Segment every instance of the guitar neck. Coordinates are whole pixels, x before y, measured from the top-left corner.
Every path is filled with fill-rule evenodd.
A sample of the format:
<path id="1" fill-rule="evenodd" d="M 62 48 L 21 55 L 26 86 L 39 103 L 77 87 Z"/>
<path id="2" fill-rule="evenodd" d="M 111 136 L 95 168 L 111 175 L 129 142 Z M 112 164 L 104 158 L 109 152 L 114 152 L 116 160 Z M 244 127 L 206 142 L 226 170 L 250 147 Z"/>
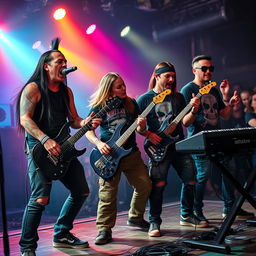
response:
<path id="1" fill-rule="evenodd" d="M 131 126 L 124 132 L 116 142 L 117 147 L 118 145 L 120 148 L 135 130 L 136 130 L 137 126 L 137 120 L 135 120 Z M 153 103 L 152 101 L 142 113 L 140 116 L 140 117 L 145 118 L 149 113 L 155 105 L 154 101 Z"/>
<path id="2" fill-rule="evenodd" d="M 91 130 L 91 121 L 90 121 L 82 127 L 73 135 L 68 139 L 69 143 L 73 145 L 88 131 Z M 102 117 L 102 115 L 106 113 L 110 108 L 107 106 L 106 106 L 103 108 L 97 113 L 93 116 L 93 120 L 94 118 L 98 118 Z"/>
<path id="3" fill-rule="evenodd" d="M 187 105 L 177 116 L 171 123 L 164 131 L 165 134 L 169 134 L 169 129 L 171 129 L 173 125 L 177 125 L 182 119 L 189 111 L 192 107 L 192 106 L 189 102 Z M 195 96 L 198 98 L 199 98 L 203 95 L 200 93 L 199 93 Z"/>

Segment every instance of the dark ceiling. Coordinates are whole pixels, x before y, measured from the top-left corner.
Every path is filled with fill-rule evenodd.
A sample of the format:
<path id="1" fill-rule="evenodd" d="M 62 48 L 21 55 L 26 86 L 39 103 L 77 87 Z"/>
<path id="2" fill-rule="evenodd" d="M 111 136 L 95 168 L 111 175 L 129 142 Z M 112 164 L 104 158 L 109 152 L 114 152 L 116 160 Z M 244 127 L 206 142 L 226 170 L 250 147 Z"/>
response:
<path id="1" fill-rule="evenodd" d="M 76 14 L 74 18 L 98 19 L 106 30 L 110 30 L 114 37 L 114 27 L 121 27 L 125 25 L 131 25 L 133 29 L 159 45 L 167 44 L 169 48 L 176 49 L 180 54 L 185 51 L 188 51 L 185 58 L 191 59 L 193 55 L 207 52 L 216 56 L 219 61 L 219 66 L 223 66 L 223 71 L 239 79 L 240 72 L 246 70 L 249 75 L 245 76 L 254 76 L 256 64 L 256 53 L 255 49 L 256 41 L 256 23 L 255 0 L 1 0 L 0 19 L 13 24 L 9 26 L 16 25 L 21 26 L 24 21 L 30 24 L 54 7 L 62 4 L 74 9 Z M 256 80 L 254 77 L 250 80 Z"/>

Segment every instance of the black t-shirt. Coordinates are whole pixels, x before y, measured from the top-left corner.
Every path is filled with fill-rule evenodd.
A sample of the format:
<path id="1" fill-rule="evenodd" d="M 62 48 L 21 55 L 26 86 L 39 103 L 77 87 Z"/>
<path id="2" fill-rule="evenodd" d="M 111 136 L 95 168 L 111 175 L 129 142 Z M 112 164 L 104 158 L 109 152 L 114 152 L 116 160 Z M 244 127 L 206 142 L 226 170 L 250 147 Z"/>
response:
<path id="1" fill-rule="evenodd" d="M 121 124 L 125 123 L 125 124 L 121 132 L 122 135 L 127 129 L 128 129 L 138 116 L 139 112 L 138 111 L 138 107 L 135 100 L 133 100 L 133 101 L 135 105 L 135 112 L 133 113 L 127 112 L 129 111 L 125 108 L 123 103 L 119 105 L 120 106 L 116 108 L 108 111 L 102 116 L 102 122 L 100 126 L 100 137 L 103 142 L 105 142 L 109 141 L 115 132 L 116 128 Z M 124 143 L 123 147 L 126 149 L 132 148 L 134 152 L 135 151 L 138 150 L 136 142 L 136 135 L 134 131 L 125 143 Z M 102 107 L 103 106 L 98 106 L 95 108 L 91 108 L 89 113 L 94 112 L 94 113 L 98 113 Z"/>
<path id="2" fill-rule="evenodd" d="M 220 118 L 219 114 L 220 110 L 225 109 L 225 104 L 224 104 L 219 92 L 214 86 L 208 94 L 202 95 L 201 100 L 201 104 L 197 113 L 195 121 L 187 128 L 188 132 L 188 137 L 189 137 L 201 131 L 206 130 L 211 130 L 220 129 L 220 122 L 219 118 Z M 200 86 L 191 81 L 182 88 L 181 92 L 184 96 L 185 100 L 188 105 L 192 97 L 192 92 L 196 95 L 199 93 Z"/>
<path id="3" fill-rule="evenodd" d="M 149 131 L 157 133 L 160 129 L 161 131 L 161 126 L 166 119 L 170 117 L 170 120 L 172 120 L 182 111 L 185 106 L 185 102 L 184 98 L 182 94 L 176 92 L 166 96 L 163 102 L 156 104 L 147 116 L 147 128 Z M 141 95 L 137 100 L 140 112 L 144 111 L 147 107 L 153 100 L 153 98 L 158 94 L 151 90 Z M 182 126 L 180 123 L 179 123 L 176 129 L 173 133 L 172 136 L 174 136 L 179 135 L 179 139 L 183 139 L 184 137 Z"/>

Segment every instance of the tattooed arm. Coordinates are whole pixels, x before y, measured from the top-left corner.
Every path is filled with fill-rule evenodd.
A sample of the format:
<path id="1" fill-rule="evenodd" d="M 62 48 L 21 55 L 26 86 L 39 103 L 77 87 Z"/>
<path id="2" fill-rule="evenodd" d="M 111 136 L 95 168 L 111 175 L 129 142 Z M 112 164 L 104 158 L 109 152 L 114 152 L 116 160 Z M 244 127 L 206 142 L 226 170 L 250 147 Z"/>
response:
<path id="1" fill-rule="evenodd" d="M 29 83 L 24 89 L 21 96 L 20 107 L 20 122 L 21 124 L 28 133 L 43 143 L 43 144 L 45 148 L 51 155 L 58 156 L 61 152 L 61 148 L 59 144 L 55 141 L 47 136 L 44 132 L 39 129 L 38 125 L 32 120 L 34 113 L 37 104 L 41 98 L 41 96 L 40 92 L 36 83 Z M 41 141 L 43 137 L 47 137 L 43 142 Z"/>
<path id="2" fill-rule="evenodd" d="M 36 106 L 39 101 L 41 97 L 40 92 L 36 83 L 29 83 L 24 89 L 21 96 L 20 105 L 20 122 L 21 124 L 28 133 L 39 140 L 45 135 L 39 128 L 32 118 L 33 118 L 34 113 Z"/>

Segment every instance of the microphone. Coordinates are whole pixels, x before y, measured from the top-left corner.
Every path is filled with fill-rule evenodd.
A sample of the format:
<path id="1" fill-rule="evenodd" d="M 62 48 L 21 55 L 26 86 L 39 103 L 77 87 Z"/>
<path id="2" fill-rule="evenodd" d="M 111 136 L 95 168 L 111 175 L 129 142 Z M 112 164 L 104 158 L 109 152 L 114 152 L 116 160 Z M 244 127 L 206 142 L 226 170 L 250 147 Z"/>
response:
<path id="1" fill-rule="evenodd" d="M 77 70 L 77 67 L 75 66 L 73 67 L 67 68 L 60 71 L 60 72 L 62 75 L 66 75 L 70 73 L 71 72 L 73 72 Z"/>

